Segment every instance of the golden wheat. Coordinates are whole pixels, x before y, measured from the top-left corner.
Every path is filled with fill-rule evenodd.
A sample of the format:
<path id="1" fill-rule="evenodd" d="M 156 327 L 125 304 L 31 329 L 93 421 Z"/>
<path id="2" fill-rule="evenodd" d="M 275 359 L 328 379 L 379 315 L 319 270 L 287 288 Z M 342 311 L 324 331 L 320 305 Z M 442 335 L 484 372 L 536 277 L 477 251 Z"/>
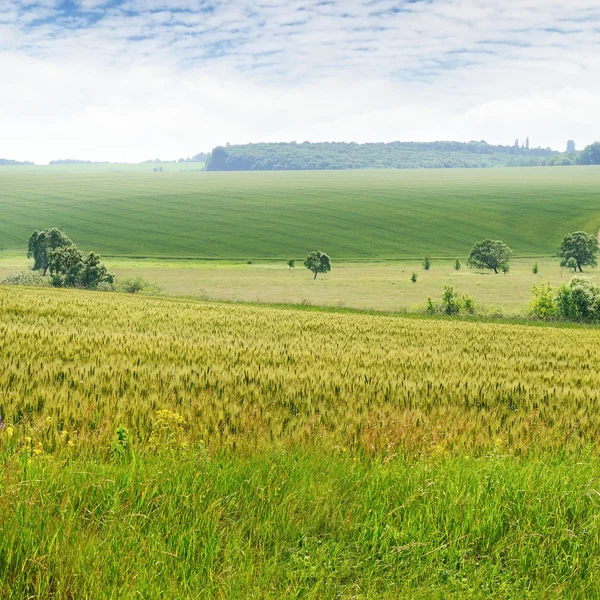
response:
<path id="1" fill-rule="evenodd" d="M 540 327 L 384 317 L 192 302 L 73 291 L 2 288 L 0 294 L 0 411 L 6 430 L 0 434 L 0 444 L 22 444 L 27 435 L 30 446 L 51 454 L 59 451 L 94 452 L 111 447 L 117 426 L 125 426 L 135 447 L 150 448 L 165 434 L 165 420 L 174 424 L 174 436 L 188 444 L 202 443 L 210 450 L 232 449 L 246 451 L 268 447 L 308 446 L 382 455 L 401 453 L 407 455 L 486 452 L 499 447 L 523 453 L 594 448 L 600 439 L 600 333 L 597 329 Z"/>

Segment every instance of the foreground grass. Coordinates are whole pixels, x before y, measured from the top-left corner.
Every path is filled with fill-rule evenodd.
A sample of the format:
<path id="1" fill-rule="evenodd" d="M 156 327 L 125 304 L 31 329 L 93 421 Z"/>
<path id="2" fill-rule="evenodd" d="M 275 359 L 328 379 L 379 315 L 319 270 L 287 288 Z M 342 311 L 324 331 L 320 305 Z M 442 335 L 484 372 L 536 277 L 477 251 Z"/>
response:
<path id="1" fill-rule="evenodd" d="M 474 242 L 487 237 L 503 239 L 520 256 L 551 255 L 565 233 L 582 228 L 592 233 L 600 228 L 597 197 L 600 175 L 599 168 L 541 169 L 464 169 L 406 171 L 286 172 L 250 173 L 148 172 L 98 172 L 76 169 L 36 168 L 34 172 L 26 168 L 0 170 L 2 225 L 0 229 L 0 249 L 22 252 L 33 228 L 61 227 L 83 250 L 94 250 L 108 256 L 222 258 L 252 259 L 302 257 L 315 248 L 327 251 L 334 260 L 435 256 L 453 258 L 466 255 Z"/>
<path id="2" fill-rule="evenodd" d="M 0 487 L 1 530 L 0 543 L 0 596 L 7 599 L 38 598 L 482 598 L 594 598 L 599 588 L 600 524 L 600 494 L 597 483 L 600 461 L 587 455 L 576 462 L 556 458 L 520 460 L 497 453 L 481 459 L 457 457 L 426 461 L 379 461 L 299 451 L 258 454 L 248 458 L 227 454 L 210 458 L 202 454 L 148 456 L 125 465 L 93 461 L 3 458 L 3 478 Z"/>

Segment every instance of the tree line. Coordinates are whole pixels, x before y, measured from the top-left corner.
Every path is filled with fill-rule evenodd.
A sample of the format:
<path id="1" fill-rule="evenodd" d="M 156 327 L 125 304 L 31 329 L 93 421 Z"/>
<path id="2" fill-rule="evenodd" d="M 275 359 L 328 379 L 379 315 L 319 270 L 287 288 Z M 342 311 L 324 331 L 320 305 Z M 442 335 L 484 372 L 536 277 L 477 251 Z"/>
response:
<path id="1" fill-rule="evenodd" d="M 508 146 L 488 144 L 484 141 L 464 143 L 460 142 L 401 142 L 362 144 L 350 143 L 267 143 L 217 146 L 207 158 L 206 169 L 210 171 L 267 170 L 333 170 L 371 168 L 469 168 L 511 166 L 559 166 L 600 164 L 600 142 L 593 143 L 580 152 L 575 151 L 573 141 L 569 140 L 566 152 L 560 153 L 547 148 L 533 148 L 518 145 Z"/>
<path id="2" fill-rule="evenodd" d="M 462 142 L 440 141 L 436 142 L 400 142 L 363 144 L 339 142 L 311 143 L 265 143 L 221 146 L 215 147 L 207 159 L 206 170 L 213 171 L 259 170 L 306 170 L 376 168 L 449 168 L 457 167 L 470 168 L 518 165 L 521 159 L 549 157 L 557 153 L 548 148 L 530 148 L 515 146 L 490 145 L 483 141 Z"/>

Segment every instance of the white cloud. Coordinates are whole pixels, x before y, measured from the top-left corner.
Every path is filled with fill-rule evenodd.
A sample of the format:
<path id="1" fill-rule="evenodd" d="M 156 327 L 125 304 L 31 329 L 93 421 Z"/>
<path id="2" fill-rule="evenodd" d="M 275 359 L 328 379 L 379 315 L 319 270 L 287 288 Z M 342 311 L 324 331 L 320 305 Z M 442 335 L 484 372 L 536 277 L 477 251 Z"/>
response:
<path id="1" fill-rule="evenodd" d="M 596 0 L 573 0 L 569 3 L 516 0 L 436 0 L 410 3 L 397 0 L 262 0 L 127 0 L 118 6 L 103 0 L 78 0 L 79 12 L 60 13 L 57 0 L 10 2 L 0 10 L 0 110 L 4 116 L 0 137 L 0 156 L 41 162 L 60 157 L 119 160 L 189 156 L 220 143 L 279 140 L 340 140 L 371 141 L 453 139 L 507 143 L 529 135 L 533 144 L 562 148 L 570 137 L 581 146 L 600 137 L 600 8 Z"/>

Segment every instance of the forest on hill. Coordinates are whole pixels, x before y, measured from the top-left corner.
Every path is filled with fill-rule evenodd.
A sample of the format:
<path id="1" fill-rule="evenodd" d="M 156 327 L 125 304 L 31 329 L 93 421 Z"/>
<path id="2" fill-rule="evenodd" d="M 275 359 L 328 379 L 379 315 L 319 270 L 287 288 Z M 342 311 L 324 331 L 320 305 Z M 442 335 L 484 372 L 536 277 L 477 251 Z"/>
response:
<path id="1" fill-rule="evenodd" d="M 484 141 L 458 142 L 454 141 L 370 143 L 363 144 L 338 142 L 312 143 L 308 142 L 270 143 L 219 146 L 214 149 L 207 161 L 207 171 L 271 170 L 321 170 L 378 168 L 399 169 L 422 168 L 476 168 L 510 166 L 542 166 L 558 164 L 573 164 L 578 156 L 575 152 L 562 154 L 549 148 L 529 148 L 529 140 L 521 146 L 517 141 L 513 146 L 491 145 Z"/>

